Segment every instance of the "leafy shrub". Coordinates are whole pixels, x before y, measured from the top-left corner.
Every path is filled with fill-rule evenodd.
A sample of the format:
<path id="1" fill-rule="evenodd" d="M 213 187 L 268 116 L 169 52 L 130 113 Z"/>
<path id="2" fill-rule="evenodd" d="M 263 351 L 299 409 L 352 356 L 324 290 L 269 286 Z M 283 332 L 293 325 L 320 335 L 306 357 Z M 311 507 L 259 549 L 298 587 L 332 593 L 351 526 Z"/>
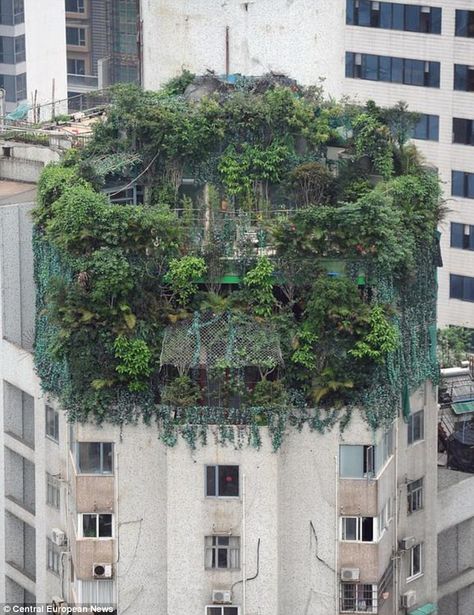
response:
<path id="1" fill-rule="evenodd" d="M 169 269 L 166 275 L 166 281 L 169 285 L 177 301 L 181 306 L 185 306 L 190 298 L 197 291 L 197 282 L 205 273 L 207 268 L 204 259 L 192 256 L 186 256 L 179 259 L 172 259 L 169 263 Z"/>
<path id="2" fill-rule="evenodd" d="M 188 375 L 182 375 L 177 377 L 170 383 L 165 386 L 162 395 L 162 403 L 175 407 L 185 407 L 197 405 L 201 395 L 198 387 Z"/>
<path id="3" fill-rule="evenodd" d="M 275 304 L 275 299 L 273 293 L 274 279 L 273 275 L 274 269 L 273 265 L 267 257 L 261 257 L 254 268 L 247 272 L 244 279 L 244 283 L 251 294 L 250 300 L 254 307 L 255 315 L 265 317 L 270 315 Z"/>
<path id="4" fill-rule="evenodd" d="M 151 351 L 145 341 L 140 339 L 129 339 L 123 336 L 118 336 L 114 343 L 114 350 L 115 358 L 120 360 L 115 369 L 117 373 L 124 378 L 128 385 L 129 390 L 135 392 L 141 391 L 147 389 L 147 380 L 152 371 L 151 364 Z"/>
<path id="5" fill-rule="evenodd" d="M 318 204 L 331 199 L 334 177 L 325 165 L 317 162 L 311 162 L 295 167 L 291 172 L 289 177 L 290 183 L 295 193 L 297 202 L 306 206 L 313 204 Z"/>
<path id="6" fill-rule="evenodd" d="M 395 327 L 387 320 L 382 306 L 378 305 L 373 307 L 368 317 L 369 330 L 361 339 L 356 342 L 354 346 L 349 352 L 351 356 L 361 359 L 368 358 L 378 363 L 382 362 L 387 354 L 395 351 L 399 345 L 400 341 Z"/>

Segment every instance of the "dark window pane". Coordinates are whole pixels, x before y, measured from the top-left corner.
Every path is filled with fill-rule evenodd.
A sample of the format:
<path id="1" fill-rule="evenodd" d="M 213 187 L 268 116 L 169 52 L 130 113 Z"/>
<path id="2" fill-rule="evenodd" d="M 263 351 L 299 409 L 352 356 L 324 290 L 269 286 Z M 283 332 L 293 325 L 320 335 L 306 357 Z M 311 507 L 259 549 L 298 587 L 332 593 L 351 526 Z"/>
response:
<path id="1" fill-rule="evenodd" d="M 451 274 L 450 277 L 450 298 L 463 299 L 463 276 Z"/>
<path id="2" fill-rule="evenodd" d="M 219 466 L 219 496 L 230 497 L 238 497 L 239 493 L 239 466 Z"/>
<path id="3" fill-rule="evenodd" d="M 362 78 L 369 80 L 378 80 L 378 56 L 370 54 L 364 54 L 362 57 Z"/>
<path id="4" fill-rule="evenodd" d="M 207 484 L 206 493 L 207 496 L 217 496 L 216 489 L 215 470 L 215 466 L 207 466 L 206 471 L 206 486 Z"/>
<path id="5" fill-rule="evenodd" d="M 83 520 L 83 537 L 88 538 L 97 538 L 97 520 L 95 514 L 83 514 L 82 518 Z"/>
<path id="6" fill-rule="evenodd" d="M 458 36 L 464 36 L 462 37 L 468 36 L 468 17 L 469 11 L 465 10 L 456 10 L 456 18 L 455 35 Z"/>
<path id="7" fill-rule="evenodd" d="M 221 568 L 228 568 L 227 557 L 228 552 L 227 549 L 218 549 L 218 567 Z"/>
<path id="8" fill-rule="evenodd" d="M 469 277 L 465 277 L 464 280 L 464 300 L 472 302 L 473 300 L 474 302 L 474 278 Z"/>
<path id="9" fill-rule="evenodd" d="M 464 228 L 464 224 L 455 223 L 451 223 L 451 247 L 459 248 L 463 248 Z"/>
<path id="10" fill-rule="evenodd" d="M 406 59 L 404 63 L 404 83 L 410 85 L 414 85 L 423 86 L 425 77 L 424 74 L 424 70 L 425 62 L 417 60 Z"/>
<path id="11" fill-rule="evenodd" d="M 359 14 L 358 25 L 363 26 L 370 26 L 371 22 L 371 0 L 360 0 L 359 9 Z"/>
<path id="12" fill-rule="evenodd" d="M 355 54 L 351 52 L 346 52 L 346 71 L 345 75 L 349 78 L 354 77 L 354 56 Z"/>
<path id="13" fill-rule="evenodd" d="M 431 19 L 430 32 L 434 34 L 441 34 L 442 12 L 442 8 L 432 7 L 431 10 Z"/>
<path id="14" fill-rule="evenodd" d="M 425 84 L 426 86 L 440 88 L 440 62 L 429 62 L 429 75 Z"/>
<path id="15" fill-rule="evenodd" d="M 454 89 L 458 90 L 467 91 L 467 65 L 457 65 L 457 63 L 454 67 Z"/>
<path id="16" fill-rule="evenodd" d="M 464 181 L 465 173 L 458 171 L 452 171 L 452 195 L 457 196 L 464 197 Z"/>
<path id="17" fill-rule="evenodd" d="M 99 514 L 99 537 L 112 537 L 112 514 Z"/>
<path id="18" fill-rule="evenodd" d="M 229 544 L 229 537 L 227 536 L 219 536 L 218 535 L 217 540 L 218 545 L 223 546 L 228 546 Z"/>
<path id="19" fill-rule="evenodd" d="M 349 25 L 354 25 L 354 0 L 347 0 L 346 3 L 346 23 Z"/>
<path id="20" fill-rule="evenodd" d="M 357 525 L 358 519 L 354 517 L 344 519 L 344 530 L 343 540 L 357 540 Z"/>
<path id="21" fill-rule="evenodd" d="M 421 7 L 417 6 L 405 5 L 405 30 L 410 31 L 416 32 L 420 31 L 420 8 Z"/>
<path id="22" fill-rule="evenodd" d="M 380 2 L 380 28 L 392 29 L 392 4 L 388 2 Z"/>
<path id="23" fill-rule="evenodd" d="M 386 56 L 380 56 L 379 61 L 379 80 L 389 82 L 391 81 L 391 58 Z"/>
<path id="24" fill-rule="evenodd" d="M 373 518 L 371 517 L 363 517 L 362 520 L 362 541 L 371 542 L 373 541 Z"/>
<path id="25" fill-rule="evenodd" d="M 474 226 L 470 224 L 469 228 L 468 245 L 468 249 L 470 250 L 474 250 Z"/>
<path id="26" fill-rule="evenodd" d="M 429 140 L 438 141 L 439 139 L 439 116 L 435 115 L 430 115 L 429 118 L 429 129 L 428 138 Z"/>
<path id="27" fill-rule="evenodd" d="M 413 134 L 414 138 L 419 139 L 427 139 L 428 129 L 429 116 L 425 114 L 421 114 L 419 119 L 417 123 L 414 128 Z"/>
<path id="28" fill-rule="evenodd" d="M 461 144 L 469 144 L 470 140 L 470 124 L 469 120 L 462 118 L 453 118 L 453 142 Z"/>
<path id="29" fill-rule="evenodd" d="M 392 58 L 391 66 L 391 77 L 392 75 L 391 81 L 397 83 L 403 83 L 403 65 L 404 63 L 402 58 Z"/>
<path id="30" fill-rule="evenodd" d="M 474 200 L 474 173 L 466 173 L 467 179 L 467 187 L 466 185 L 467 190 L 465 192 L 464 196 L 468 198 L 473 198 Z"/>
<path id="31" fill-rule="evenodd" d="M 392 5 L 392 25 L 393 29 L 402 30 L 404 29 L 404 4 L 394 3 Z"/>

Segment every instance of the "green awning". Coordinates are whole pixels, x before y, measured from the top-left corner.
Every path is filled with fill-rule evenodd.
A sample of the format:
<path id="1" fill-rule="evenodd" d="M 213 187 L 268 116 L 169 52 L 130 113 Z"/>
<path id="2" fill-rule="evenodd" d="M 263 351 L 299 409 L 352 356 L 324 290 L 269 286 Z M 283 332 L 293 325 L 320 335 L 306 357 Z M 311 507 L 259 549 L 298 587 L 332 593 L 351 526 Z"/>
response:
<path id="1" fill-rule="evenodd" d="M 464 414 L 472 412 L 474 412 L 474 400 L 469 401 L 461 402 L 456 402 L 452 404 L 452 408 L 453 412 L 457 415 Z"/>
<path id="2" fill-rule="evenodd" d="M 437 605 L 432 603 L 428 603 L 412 611 L 410 611 L 408 615 L 429 615 L 437 612 Z"/>

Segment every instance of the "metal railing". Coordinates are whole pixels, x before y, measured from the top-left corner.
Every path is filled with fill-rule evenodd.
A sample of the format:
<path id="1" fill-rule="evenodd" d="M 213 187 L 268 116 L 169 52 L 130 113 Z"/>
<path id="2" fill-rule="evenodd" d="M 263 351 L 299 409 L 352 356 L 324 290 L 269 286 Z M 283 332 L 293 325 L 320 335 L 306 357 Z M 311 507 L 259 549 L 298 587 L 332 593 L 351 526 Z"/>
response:
<path id="1" fill-rule="evenodd" d="M 74 86 L 87 87 L 95 91 L 98 87 L 98 76 L 90 75 L 72 74 L 68 73 L 67 77 L 68 83 L 68 87 Z"/>

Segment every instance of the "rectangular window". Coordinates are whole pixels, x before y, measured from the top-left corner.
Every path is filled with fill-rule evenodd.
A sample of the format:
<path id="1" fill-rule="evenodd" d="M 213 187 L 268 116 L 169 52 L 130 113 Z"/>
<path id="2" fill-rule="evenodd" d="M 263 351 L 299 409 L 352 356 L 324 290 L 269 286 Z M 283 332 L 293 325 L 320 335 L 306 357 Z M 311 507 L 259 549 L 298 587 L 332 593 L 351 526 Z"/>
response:
<path id="1" fill-rule="evenodd" d="M 474 66 L 466 65 L 454 64 L 454 90 L 470 92 L 474 92 Z"/>
<path id="2" fill-rule="evenodd" d="M 240 537 L 224 535 L 205 536 L 205 567 L 208 569 L 240 569 Z"/>
<path id="3" fill-rule="evenodd" d="M 212 465 L 210 466 L 206 466 L 206 495 L 210 497 L 239 497 L 239 466 L 235 465 Z"/>
<path id="4" fill-rule="evenodd" d="M 377 520 L 372 517 L 341 517 L 341 540 L 344 541 L 371 542 L 375 542 L 377 539 Z"/>
<path id="5" fill-rule="evenodd" d="M 371 54 L 360 54 L 353 52 L 346 52 L 346 77 L 360 79 L 398 83 L 422 87 L 427 87 L 440 88 L 440 63 L 413 59 L 408 59 L 385 56 L 378 56 Z"/>
<path id="6" fill-rule="evenodd" d="M 438 141 L 439 139 L 439 116 L 435 115 L 423 114 L 419 114 L 419 118 L 413 130 L 412 134 L 412 138 L 416 139 Z"/>
<path id="7" fill-rule="evenodd" d="M 407 488 L 407 505 L 408 515 L 419 510 L 423 509 L 423 478 L 408 483 Z"/>
<path id="8" fill-rule="evenodd" d="M 46 473 L 47 488 L 46 497 L 46 501 L 47 505 L 58 510 L 60 509 L 60 481 L 55 477 L 48 473 Z"/>
<path id="9" fill-rule="evenodd" d="M 67 59 L 67 68 L 68 74 L 77 75 L 85 75 L 85 60 L 81 59 Z"/>
<path id="10" fill-rule="evenodd" d="M 465 172 L 457 171 L 452 171 L 452 196 L 457 196 L 465 198 L 474 198 L 474 173 Z"/>
<path id="11" fill-rule="evenodd" d="M 463 144 L 468 145 L 474 145 L 474 133 L 473 120 L 469 119 L 461 118 L 453 118 L 453 143 Z"/>
<path id="12" fill-rule="evenodd" d="M 58 546 L 53 543 L 48 537 L 47 540 L 47 569 L 55 574 L 60 575 L 61 557 L 61 552 Z"/>
<path id="13" fill-rule="evenodd" d="M 27 99 L 27 93 L 26 72 L 16 76 L 16 101 L 18 102 Z"/>
<path id="14" fill-rule="evenodd" d="M 89 513 L 79 514 L 79 518 L 80 538 L 112 538 L 113 536 L 112 514 Z"/>
<path id="15" fill-rule="evenodd" d="M 240 615 L 240 607 L 236 606 L 225 605 L 209 605 L 204 608 L 206 608 L 205 615 Z"/>
<path id="16" fill-rule="evenodd" d="M 86 46 L 86 31 L 84 28 L 74 27 L 66 27 L 66 41 L 67 45 L 82 46 Z"/>
<path id="17" fill-rule="evenodd" d="M 408 446 L 416 442 L 424 439 L 424 410 L 422 410 L 409 415 L 407 426 L 408 434 Z"/>
<path id="18" fill-rule="evenodd" d="M 462 37 L 474 37 L 474 11 L 464 10 L 456 10 L 455 36 Z"/>
<path id="19" fill-rule="evenodd" d="M 465 276 L 453 274 L 450 274 L 450 298 L 457 299 L 465 301 L 474 302 L 474 278 L 472 277 Z"/>
<path id="20" fill-rule="evenodd" d="M 66 12 L 77 13 L 84 13 L 85 11 L 84 0 L 65 0 L 65 8 Z"/>
<path id="21" fill-rule="evenodd" d="M 113 444 L 104 442 L 76 442 L 76 448 L 77 456 L 76 461 L 78 472 L 88 474 L 111 474 L 113 471 Z"/>
<path id="22" fill-rule="evenodd" d="M 46 435 L 55 441 L 59 443 L 59 413 L 52 408 L 46 404 L 45 411 L 46 412 L 45 421 Z"/>
<path id="23" fill-rule="evenodd" d="M 26 60 L 25 37 L 24 34 L 15 38 L 14 41 L 15 63 L 22 62 Z"/>
<path id="24" fill-rule="evenodd" d="M 474 251 L 474 225 L 467 225 L 460 223 L 451 223 L 451 247 Z"/>
<path id="25" fill-rule="evenodd" d="M 380 538 L 382 534 L 389 526 L 390 522 L 392 518 L 392 501 L 389 497 L 384 506 L 378 516 L 378 538 Z"/>
<path id="26" fill-rule="evenodd" d="M 441 34 L 441 23 L 442 13 L 441 8 L 419 5 L 407 5 L 399 3 L 364 0 L 346 0 L 346 24 L 351 25 L 423 33 L 436 34 Z"/>
<path id="27" fill-rule="evenodd" d="M 370 445 L 340 445 L 340 476 L 343 478 L 369 478 L 374 476 L 374 446 Z"/>
<path id="28" fill-rule="evenodd" d="M 352 612 L 377 613 L 377 585 L 373 584 L 368 584 L 344 583 L 341 583 L 341 612 Z"/>
<path id="29" fill-rule="evenodd" d="M 408 576 L 407 580 L 410 580 L 414 578 L 423 574 L 423 546 L 421 543 L 412 547 L 409 551 L 409 565 Z"/>

